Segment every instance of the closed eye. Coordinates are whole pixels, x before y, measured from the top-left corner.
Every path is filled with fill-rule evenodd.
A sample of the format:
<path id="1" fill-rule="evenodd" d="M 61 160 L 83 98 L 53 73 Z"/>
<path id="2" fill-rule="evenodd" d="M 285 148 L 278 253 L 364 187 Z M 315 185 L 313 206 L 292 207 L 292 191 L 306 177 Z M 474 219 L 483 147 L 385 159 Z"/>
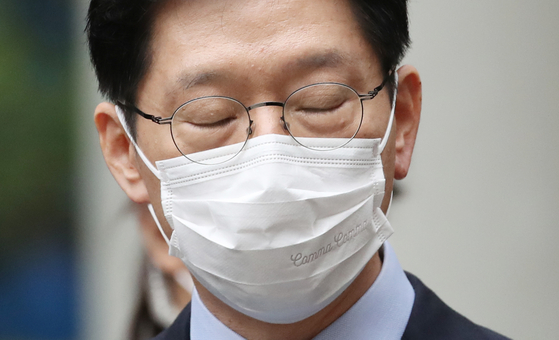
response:
<path id="1" fill-rule="evenodd" d="M 234 123 L 235 120 L 237 120 L 237 117 L 229 117 L 213 122 L 186 122 L 190 125 L 196 128 L 205 129 L 217 129 L 224 128 Z"/>

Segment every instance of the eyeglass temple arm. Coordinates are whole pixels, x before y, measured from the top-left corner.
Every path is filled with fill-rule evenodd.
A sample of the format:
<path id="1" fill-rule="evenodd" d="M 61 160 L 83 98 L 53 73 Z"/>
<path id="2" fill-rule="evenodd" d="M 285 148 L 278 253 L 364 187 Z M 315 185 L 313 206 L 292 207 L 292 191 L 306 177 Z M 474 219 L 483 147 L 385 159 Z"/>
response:
<path id="1" fill-rule="evenodd" d="M 126 108 L 135 112 L 144 118 L 152 121 L 158 124 L 170 124 L 172 120 L 172 117 L 164 118 L 148 114 L 142 111 L 138 108 L 131 105 L 127 105 L 119 101 L 116 104 L 124 108 Z M 382 83 L 371 91 L 366 94 L 359 94 L 359 97 L 364 100 L 371 99 L 377 96 L 379 92 L 383 89 L 393 72 L 391 71 L 389 75 L 385 77 Z M 283 107 L 285 103 L 277 102 L 264 102 L 253 105 L 248 108 L 249 111 L 255 108 L 265 106 L 278 106 Z"/>
<path id="2" fill-rule="evenodd" d="M 390 71 L 387 77 L 385 77 L 382 83 L 371 91 L 370 91 L 366 94 L 360 94 L 359 97 L 364 100 L 367 100 L 375 98 L 382 89 L 383 89 L 387 82 L 390 77 L 392 76 L 393 72 L 394 71 Z"/>
<path id="3" fill-rule="evenodd" d="M 117 102 L 117 105 L 121 107 L 126 108 L 133 111 L 138 114 L 144 118 L 152 121 L 158 124 L 170 124 L 172 120 L 172 117 L 164 118 L 148 114 L 142 111 L 136 107 L 131 105 L 127 105 L 121 102 Z"/>

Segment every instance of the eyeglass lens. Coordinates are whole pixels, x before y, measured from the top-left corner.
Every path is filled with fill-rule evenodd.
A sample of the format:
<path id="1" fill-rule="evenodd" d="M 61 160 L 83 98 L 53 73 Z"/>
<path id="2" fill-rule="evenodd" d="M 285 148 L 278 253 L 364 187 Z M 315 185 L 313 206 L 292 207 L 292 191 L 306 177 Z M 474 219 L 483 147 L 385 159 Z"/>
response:
<path id="1" fill-rule="evenodd" d="M 285 103 L 283 115 L 288 131 L 299 143 L 305 146 L 305 138 L 340 138 L 340 146 L 347 143 L 357 132 L 361 123 L 362 115 L 362 105 L 358 94 L 346 85 L 325 83 L 311 85 L 298 90 L 289 96 Z M 203 97 L 188 102 L 179 107 L 173 116 L 171 127 L 172 136 L 178 149 L 188 158 L 199 163 L 205 163 L 205 161 L 193 158 L 192 154 L 224 146 L 231 146 L 231 158 L 241 151 L 250 133 L 250 116 L 244 105 L 234 99 L 225 97 Z"/>
<path id="2" fill-rule="evenodd" d="M 189 102 L 181 106 L 174 114 L 171 126 L 173 139 L 177 147 L 181 153 L 192 160 L 200 162 L 198 159 L 192 159 L 189 155 L 195 153 L 229 145 L 240 144 L 238 152 L 233 152 L 231 158 L 235 156 L 242 147 L 247 139 L 249 134 L 248 129 L 250 125 L 249 116 L 245 107 L 240 103 L 227 97 L 203 97 Z"/>
<path id="3" fill-rule="evenodd" d="M 361 101 L 357 93 L 349 87 L 338 84 L 317 84 L 303 88 L 295 92 L 287 99 L 284 110 L 284 118 L 289 131 L 298 142 L 305 146 L 304 138 L 341 138 L 339 146 L 348 143 L 342 139 L 351 139 L 357 132 L 361 123 L 362 110 Z"/>

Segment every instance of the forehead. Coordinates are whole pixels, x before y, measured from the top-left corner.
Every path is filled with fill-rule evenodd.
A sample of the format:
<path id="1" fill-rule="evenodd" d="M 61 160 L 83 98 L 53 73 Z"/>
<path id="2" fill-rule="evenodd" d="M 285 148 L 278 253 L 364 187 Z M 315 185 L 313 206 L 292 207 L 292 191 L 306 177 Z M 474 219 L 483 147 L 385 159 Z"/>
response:
<path id="1" fill-rule="evenodd" d="M 152 63 L 146 80 L 165 84 L 167 93 L 173 92 L 176 87 L 186 88 L 204 84 L 246 81 L 255 82 L 257 78 L 269 80 L 273 78 L 276 83 L 284 83 L 282 77 L 295 77 L 312 74 L 314 70 L 325 70 L 345 67 L 378 70 L 378 64 L 372 48 L 365 40 L 347 1 L 329 0 L 218 0 L 211 1 L 199 0 L 170 0 L 160 9 L 155 20 L 151 45 Z"/>

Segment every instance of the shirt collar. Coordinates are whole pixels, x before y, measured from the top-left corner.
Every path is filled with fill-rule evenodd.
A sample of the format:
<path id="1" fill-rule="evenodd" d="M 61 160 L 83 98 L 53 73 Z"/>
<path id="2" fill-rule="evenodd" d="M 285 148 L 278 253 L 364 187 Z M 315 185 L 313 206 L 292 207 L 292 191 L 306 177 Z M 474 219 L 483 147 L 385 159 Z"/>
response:
<path id="1" fill-rule="evenodd" d="M 393 249 L 387 241 L 383 244 L 384 257 L 381 271 L 373 284 L 361 298 L 344 314 L 315 337 L 314 340 L 351 339 L 359 340 L 364 339 L 400 339 L 403 334 L 410 315 L 415 297 L 414 291 L 399 263 Z M 191 340 L 212 339 L 235 340 L 245 339 L 220 322 L 208 309 L 202 302 L 195 288 L 192 295 L 191 310 Z"/>

